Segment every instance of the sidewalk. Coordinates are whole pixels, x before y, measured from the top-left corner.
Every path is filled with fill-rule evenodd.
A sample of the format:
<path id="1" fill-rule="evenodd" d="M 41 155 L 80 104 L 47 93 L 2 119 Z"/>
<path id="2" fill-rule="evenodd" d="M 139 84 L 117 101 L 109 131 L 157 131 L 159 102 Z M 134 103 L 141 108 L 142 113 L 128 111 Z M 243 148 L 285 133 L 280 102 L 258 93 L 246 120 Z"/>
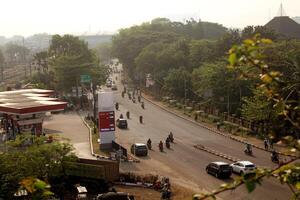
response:
<path id="1" fill-rule="evenodd" d="M 264 150 L 264 145 L 263 141 L 254 137 L 248 136 L 249 137 L 244 137 L 231 134 L 223 130 L 217 130 L 216 125 L 203 122 L 198 121 L 200 120 L 195 121 L 193 117 L 183 113 L 183 112 L 175 108 L 171 107 L 167 104 L 163 102 L 157 100 L 152 96 L 148 94 L 144 93 L 142 94 L 143 98 L 147 100 L 153 104 L 158 106 L 163 109 L 179 117 L 194 123 L 204 128 L 208 129 L 225 137 L 229 137 L 232 139 L 242 143 L 249 143 L 258 148 Z M 278 152 L 285 155 L 293 155 L 286 146 L 273 143 L 273 148 Z"/>

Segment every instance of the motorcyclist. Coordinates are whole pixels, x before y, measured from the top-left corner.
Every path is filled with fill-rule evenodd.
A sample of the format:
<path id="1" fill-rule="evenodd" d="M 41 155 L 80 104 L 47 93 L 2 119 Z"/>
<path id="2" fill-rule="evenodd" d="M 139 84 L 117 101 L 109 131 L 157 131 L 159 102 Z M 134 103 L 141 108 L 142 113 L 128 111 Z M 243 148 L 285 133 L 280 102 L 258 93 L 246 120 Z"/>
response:
<path id="1" fill-rule="evenodd" d="M 170 140 L 168 136 L 165 142 L 166 143 L 166 147 L 169 148 L 170 148 Z"/>
<path id="2" fill-rule="evenodd" d="M 145 108 L 144 103 L 143 101 L 141 104 L 142 109 L 143 108 L 144 109 Z"/>
<path id="3" fill-rule="evenodd" d="M 271 160 L 274 162 L 278 162 L 279 160 L 279 155 L 278 154 L 274 149 L 271 154 Z"/>
<path id="4" fill-rule="evenodd" d="M 159 143 L 159 148 L 162 153 L 163 150 L 163 142 L 161 140 Z"/>
<path id="5" fill-rule="evenodd" d="M 152 144 L 151 146 L 152 142 L 150 138 L 149 138 L 147 142 L 147 146 L 150 151 Z"/>
<path id="6" fill-rule="evenodd" d="M 245 152 L 251 154 L 252 152 L 252 148 L 251 144 L 247 143 L 246 146 Z"/>
<path id="7" fill-rule="evenodd" d="M 170 132 L 168 137 L 171 143 L 172 142 L 174 141 L 173 133 L 171 132 Z"/>
<path id="8" fill-rule="evenodd" d="M 142 125 L 143 121 L 143 116 L 140 116 L 139 119 L 139 120 Z"/>

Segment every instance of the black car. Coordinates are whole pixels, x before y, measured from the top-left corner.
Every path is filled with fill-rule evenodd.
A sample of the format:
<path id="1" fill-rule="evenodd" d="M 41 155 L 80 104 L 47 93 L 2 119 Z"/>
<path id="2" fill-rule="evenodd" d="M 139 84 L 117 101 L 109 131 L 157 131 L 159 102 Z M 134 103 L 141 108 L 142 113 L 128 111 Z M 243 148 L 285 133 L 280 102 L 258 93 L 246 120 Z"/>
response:
<path id="1" fill-rule="evenodd" d="M 206 172 L 213 175 L 218 178 L 222 177 L 227 178 L 229 178 L 230 177 L 232 173 L 232 169 L 230 165 L 228 163 L 224 162 L 211 162 L 206 168 Z"/>
<path id="2" fill-rule="evenodd" d="M 146 145 L 141 143 L 136 143 L 132 145 L 131 148 L 131 152 L 133 155 L 140 156 L 147 156 L 148 152 L 148 149 Z"/>
<path id="3" fill-rule="evenodd" d="M 116 123 L 118 128 L 123 129 L 127 129 L 128 128 L 128 124 L 126 119 L 117 119 L 117 123 Z"/>

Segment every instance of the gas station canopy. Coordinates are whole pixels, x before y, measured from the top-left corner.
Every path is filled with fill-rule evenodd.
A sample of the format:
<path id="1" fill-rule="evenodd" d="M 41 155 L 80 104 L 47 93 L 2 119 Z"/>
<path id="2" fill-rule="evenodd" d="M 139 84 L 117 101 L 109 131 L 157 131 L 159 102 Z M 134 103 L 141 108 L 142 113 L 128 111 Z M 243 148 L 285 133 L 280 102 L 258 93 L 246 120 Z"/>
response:
<path id="1" fill-rule="evenodd" d="M 60 101 L 56 98 L 49 97 L 54 94 L 54 90 L 32 89 L 21 89 L 23 90 L 10 91 L 0 92 L 0 113 L 19 115 L 24 115 L 43 112 L 56 111 L 62 110 L 66 107 L 67 103 Z"/>

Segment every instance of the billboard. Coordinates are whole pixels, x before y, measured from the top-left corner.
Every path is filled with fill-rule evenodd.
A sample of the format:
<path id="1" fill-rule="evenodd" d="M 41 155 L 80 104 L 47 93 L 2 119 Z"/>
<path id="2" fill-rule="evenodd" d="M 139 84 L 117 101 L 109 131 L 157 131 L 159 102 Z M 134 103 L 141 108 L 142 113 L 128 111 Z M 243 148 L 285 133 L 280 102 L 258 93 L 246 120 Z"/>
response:
<path id="1" fill-rule="evenodd" d="M 100 132 L 104 132 L 115 131 L 115 116 L 114 111 L 107 111 L 101 112 L 100 110 L 99 115 L 99 128 Z"/>
<path id="2" fill-rule="evenodd" d="M 99 120 L 98 118 L 99 126 L 100 142 L 101 148 L 105 146 L 107 144 L 111 145 L 112 141 L 116 140 L 115 139 L 115 116 L 114 107 L 115 101 L 113 92 L 108 92 L 104 91 L 99 93 L 98 94 L 98 114 Z"/>

